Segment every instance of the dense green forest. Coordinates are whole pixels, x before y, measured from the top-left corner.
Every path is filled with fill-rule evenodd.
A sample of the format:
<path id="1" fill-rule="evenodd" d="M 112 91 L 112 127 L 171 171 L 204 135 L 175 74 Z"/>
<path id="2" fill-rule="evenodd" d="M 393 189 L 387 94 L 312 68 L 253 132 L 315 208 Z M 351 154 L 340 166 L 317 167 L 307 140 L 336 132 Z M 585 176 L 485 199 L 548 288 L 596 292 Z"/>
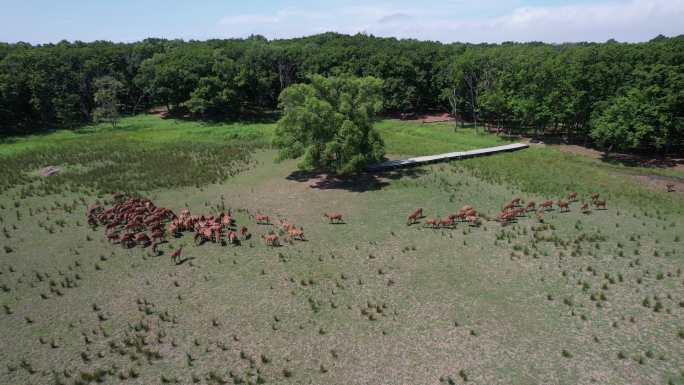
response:
<path id="1" fill-rule="evenodd" d="M 558 134 L 613 149 L 681 150 L 684 139 L 684 36 L 669 38 L 660 36 L 646 43 L 572 43 L 556 45 L 540 43 L 452 44 L 376 37 L 360 34 L 352 36 L 326 33 L 303 38 L 269 41 L 259 35 L 244 39 L 193 41 L 150 39 L 135 43 L 67 42 L 35 46 L 24 43 L 0 44 L 0 135 L 15 135 L 62 127 L 74 127 L 91 122 L 97 110 L 97 83 L 110 85 L 99 95 L 115 93 L 121 114 L 135 114 L 159 105 L 203 119 L 235 119 L 278 107 L 278 97 L 283 89 L 294 83 L 308 82 L 311 74 L 371 76 L 381 79 L 385 113 L 408 113 L 440 110 L 452 112 L 461 119 L 512 133 Z"/>

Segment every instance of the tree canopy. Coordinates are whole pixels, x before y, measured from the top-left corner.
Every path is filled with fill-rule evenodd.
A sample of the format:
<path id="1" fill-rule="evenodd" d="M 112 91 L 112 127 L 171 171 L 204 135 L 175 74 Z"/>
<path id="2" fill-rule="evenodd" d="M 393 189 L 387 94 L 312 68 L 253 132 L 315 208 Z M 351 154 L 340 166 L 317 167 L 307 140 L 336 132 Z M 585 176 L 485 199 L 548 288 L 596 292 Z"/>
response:
<path id="1" fill-rule="evenodd" d="M 377 78 L 369 77 L 358 78 L 349 76 L 327 77 L 312 75 L 309 83 L 291 85 L 282 92 L 279 98 L 279 105 L 282 110 L 282 117 L 278 122 L 274 144 L 280 148 L 280 159 L 303 157 L 299 168 L 310 170 L 317 169 L 333 171 L 344 174 L 359 171 L 370 162 L 379 161 L 384 155 L 384 144 L 378 133 L 373 127 L 373 119 L 383 106 L 382 91 L 383 82 Z"/>
<path id="2" fill-rule="evenodd" d="M 270 41 L 258 35 L 243 39 L 195 41 L 152 39 L 131 43 L 91 42 L 65 42 L 34 46 L 26 43 L 0 44 L 0 135 L 17 135 L 57 127 L 74 127 L 94 121 L 96 79 L 109 75 L 123 85 L 118 95 L 121 114 L 134 114 L 161 105 L 204 119 L 237 118 L 247 113 L 277 109 L 280 92 L 292 84 L 308 82 L 310 75 L 372 77 L 382 80 L 383 113 L 453 111 L 462 119 L 520 134 L 544 133 L 585 140 L 616 149 L 639 149 L 658 150 L 684 147 L 682 76 L 684 72 L 684 37 L 660 37 L 644 43 L 578 43 L 556 44 L 529 43 L 473 44 L 427 42 L 370 36 L 327 33 L 301 38 Z"/>

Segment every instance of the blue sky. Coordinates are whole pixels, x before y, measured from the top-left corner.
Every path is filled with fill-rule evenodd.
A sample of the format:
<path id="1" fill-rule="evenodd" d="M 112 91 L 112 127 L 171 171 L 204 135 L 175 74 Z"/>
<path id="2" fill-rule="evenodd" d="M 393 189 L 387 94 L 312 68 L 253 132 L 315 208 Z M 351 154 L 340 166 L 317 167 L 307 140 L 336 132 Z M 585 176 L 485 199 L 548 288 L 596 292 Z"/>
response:
<path id="1" fill-rule="evenodd" d="M 671 36 L 684 33 L 684 0 L 420 0 L 380 1 L 338 0 L 332 1 L 256 0 L 248 1 L 208 0 L 204 1 L 156 0 L 0 0 L 0 41 L 10 42 L 23 41 L 34 43 L 56 42 L 63 39 L 89 41 L 96 40 L 133 41 L 151 37 L 194 39 L 242 37 L 260 33 L 271 39 L 295 37 L 328 31 L 347 33 L 363 32 L 376 35 L 426 40 L 478 42 L 531 41 L 563 42 L 568 41 L 603 41 L 614 38 L 620 41 L 645 41 L 659 34 Z"/>

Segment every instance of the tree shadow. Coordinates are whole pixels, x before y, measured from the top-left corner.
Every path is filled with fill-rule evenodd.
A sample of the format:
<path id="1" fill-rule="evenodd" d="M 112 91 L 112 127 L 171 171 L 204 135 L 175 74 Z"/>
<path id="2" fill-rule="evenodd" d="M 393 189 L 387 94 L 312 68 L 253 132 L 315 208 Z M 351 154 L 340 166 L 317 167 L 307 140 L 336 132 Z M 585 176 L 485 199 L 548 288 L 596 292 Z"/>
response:
<path id="1" fill-rule="evenodd" d="M 608 153 L 604 153 L 600 156 L 602 161 L 610 164 L 628 167 L 660 168 L 671 168 L 684 166 L 684 155 L 674 156 L 670 157 L 659 155 L 653 155 L 649 156 L 637 154 Z"/>
<path id="2" fill-rule="evenodd" d="M 352 192 L 360 192 L 377 191 L 389 185 L 391 180 L 398 180 L 404 178 L 409 178 L 413 179 L 418 178 L 426 174 L 426 172 L 423 168 L 413 167 L 412 168 L 396 169 L 375 173 L 365 172 L 352 175 L 336 175 L 318 171 L 295 171 L 286 177 L 287 180 L 302 182 L 308 182 L 310 187 L 314 189 L 325 190 L 346 190 Z"/>

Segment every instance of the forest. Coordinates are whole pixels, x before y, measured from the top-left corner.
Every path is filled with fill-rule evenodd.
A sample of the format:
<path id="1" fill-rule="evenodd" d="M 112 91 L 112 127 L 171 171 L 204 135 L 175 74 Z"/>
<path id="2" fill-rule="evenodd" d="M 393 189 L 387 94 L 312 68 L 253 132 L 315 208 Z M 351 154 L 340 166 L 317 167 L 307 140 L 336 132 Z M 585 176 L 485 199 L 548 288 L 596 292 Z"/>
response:
<path id="1" fill-rule="evenodd" d="M 112 94 L 116 101 L 116 110 L 124 115 L 135 115 L 157 106 L 166 106 L 169 111 L 198 120 L 232 120 L 258 117 L 277 110 L 280 92 L 291 85 L 310 82 L 313 75 L 371 77 L 382 80 L 383 114 L 411 114 L 438 111 L 452 113 L 460 120 L 508 134 L 551 135 L 609 150 L 627 150 L 667 152 L 681 151 L 684 145 L 684 36 L 670 37 L 659 36 L 645 43 L 621 43 L 617 42 L 549 44 L 541 43 L 464 44 L 382 38 L 362 34 L 350 35 L 325 33 L 301 38 L 270 41 L 259 35 L 243 39 L 196 41 L 149 39 L 134 43 L 90 42 L 61 42 L 56 44 L 0 43 L 0 136 L 22 135 L 58 128 L 77 128 L 98 118 L 98 98 Z"/>

